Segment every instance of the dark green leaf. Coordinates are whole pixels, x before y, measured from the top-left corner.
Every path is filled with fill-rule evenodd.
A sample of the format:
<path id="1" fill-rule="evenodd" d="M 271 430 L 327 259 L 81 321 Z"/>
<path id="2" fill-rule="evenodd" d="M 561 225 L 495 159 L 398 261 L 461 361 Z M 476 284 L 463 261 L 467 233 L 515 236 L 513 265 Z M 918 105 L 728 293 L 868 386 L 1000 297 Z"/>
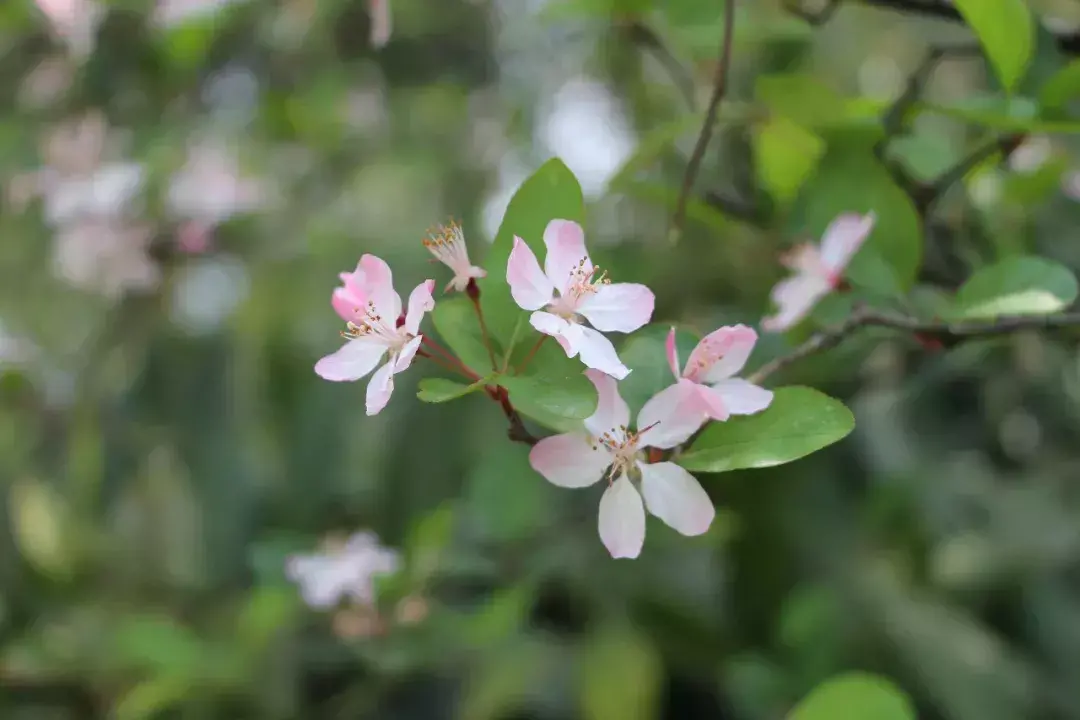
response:
<path id="1" fill-rule="evenodd" d="M 854 417 L 842 403 L 813 389 L 804 387 L 778 388 L 768 409 L 755 415 L 733 417 L 726 422 L 712 422 L 678 461 L 686 469 L 701 472 L 720 472 L 738 469 L 770 467 L 794 461 L 839 441 L 854 429 Z"/>
<path id="2" fill-rule="evenodd" d="M 1067 268 L 1052 261 L 1035 257 L 1013 257 L 983 268 L 974 274 L 957 292 L 952 316 L 956 318 L 991 318 L 1001 315 L 1036 315 L 1053 313 L 1069 305 L 1076 299 L 1078 290 L 1076 278 Z"/>
<path id="3" fill-rule="evenodd" d="M 1040 103 L 1046 110 L 1055 110 L 1064 107 L 1067 103 L 1080 95 L 1080 60 L 1074 60 L 1054 74 L 1043 86 L 1039 94 Z"/>
<path id="4" fill-rule="evenodd" d="M 595 412 L 598 400 L 595 388 L 583 373 L 584 368 L 576 358 L 555 366 L 545 363 L 542 373 L 500 377 L 499 384 L 508 390 L 512 404 L 522 413 L 552 429 L 565 432 L 580 428 L 581 422 Z"/>
<path id="5" fill-rule="evenodd" d="M 479 375 L 486 375 L 491 369 L 491 360 L 484 343 L 483 336 L 475 308 L 467 297 L 459 296 L 438 301 L 432 313 L 432 321 L 442 341 L 470 368 Z M 496 353 L 500 352 L 496 346 Z"/>
<path id="6" fill-rule="evenodd" d="M 422 401 L 432 403 L 441 403 L 456 399 L 480 389 L 493 380 L 489 377 L 467 385 L 442 378 L 424 378 L 419 383 L 419 390 L 417 396 Z"/>

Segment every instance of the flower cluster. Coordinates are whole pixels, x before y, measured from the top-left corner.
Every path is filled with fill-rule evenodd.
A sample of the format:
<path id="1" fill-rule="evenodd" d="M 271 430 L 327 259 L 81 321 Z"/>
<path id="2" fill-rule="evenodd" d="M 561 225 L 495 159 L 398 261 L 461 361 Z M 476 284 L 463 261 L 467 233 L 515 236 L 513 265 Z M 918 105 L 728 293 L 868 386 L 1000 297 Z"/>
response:
<path id="1" fill-rule="evenodd" d="M 589 486 L 604 478 L 608 484 L 599 506 L 599 535 L 612 557 L 637 558 L 644 543 L 646 510 L 680 533 L 691 536 L 707 532 L 716 513 L 708 495 L 692 475 L 669 458 L 667 452 L 689 441 L 706 423 L 762 412 L 772 403 L 773 393 L 737 376 L 747 362 L 759 335 L 746 325 L 724 326 L 704 336 L 681 366 L 673 327 L 664 346 L 673 381 L 644 404 L 632 428 L 629 409 L 619 393 L 618 382 L 630 374 L 606 333 L 632 333 L 651 321 L 656 298 L 644 284 L 614 283 L 589 257 L 582 228 L 575 222 L 555 218 L 547 226 L 542 237 L 546 252 L 543 267 L 525 240 L 515 236 L 504 274 L 512 297 L 542 338 L 554 337 L 568 358 L 579 358 L 598 394 L 598 405 L 581 430 L 536 440 L 529 457 L 532 468 L 553 484 L 571 489 Z M 429 357 L 478 381 L 481 376 L 419 332 L 423 315 L 434 308 L 433 280 L 426 280 L 412 292 L 404 315 L 387 264 L 373 255 L 364 255 L 354 272 L 341 274 L 342 285 L 333 292 L 330 304 L 346 323 L 346 345 L 316 363 L 315 372 L 329 381 L 352 381 L 369 374 L 387 354 L 388 360 L 373 376 L 367 388 L 367 413 L 374 414 L 385 408 L 393 389 L 393 376 L 410 366 L 415 356 Z M 761 323 L 769 331 L 795 326 L 822 297 L 839 286 L 844 269 L 871 231 L 875 217 L 850 214 L 838 217 L 826 231 L 820 248 L 805 244 L 784 259 L 797 275 L 779 283 L 772 293 L 779 312 Z M 477 281 L 487 274 L 470 262 L 461 227 L 453 224 L 433 230 L 423 242 L 431 253 L 454 272 L 445 291 L 468 292 L 486 334 Z M 513 421 L 516 415 L 505 394 L 487 388 Z"/>

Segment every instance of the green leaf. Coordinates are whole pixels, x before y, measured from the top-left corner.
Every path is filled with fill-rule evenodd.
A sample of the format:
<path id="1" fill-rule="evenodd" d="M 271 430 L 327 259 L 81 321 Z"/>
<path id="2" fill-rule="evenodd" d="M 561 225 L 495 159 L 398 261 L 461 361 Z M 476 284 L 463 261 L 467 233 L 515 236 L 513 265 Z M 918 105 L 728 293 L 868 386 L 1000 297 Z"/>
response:
<path id="1" fill-rule="evenodd" d="M 794 199 L 803 183 L 814 170 L 825 151 L 825 143 L 819 136 L 796 123 L 783 117 L 774 117 L 763 125 L 755 135 L 755 158 L 758 175 L 762 183 L 779 202 L 787 203 Z"/>
<path id="2" fill-rule="evenodd" d="M 955 0 L 955 5 L 978 37 L 1000 81 L 1007 91 L 1012 91 L 1023 76 L 1032 58 L 1034 47 L 1034 21 L 1025 0 Z"/>
<path id="3" fill-rule="evenodd" d="M 452 505 L 444 504 L 422 517 L 412 528 L 406 547 L 407 565 L 413 585 L 422 585 L 436 570 L 439 559 L 450 544 L 452 539 L 455 517 Z"/>
<path id="4" fill-rule="evenodd" d="M 655 649 L 648 638 L 626 628 L 608 628 L 588 639 L 583 650 L 581 682 L 582 717 L 586 720 L 651 720 L 657 716 L 662 674 L 662 665 Z"/>
<path id="5" fill-rule="evenodd" d="M 957 318 L 991 318 L 1001 315 L 1036 315 L 1053 313 L 1069 305 L 1076 299 L 1078 291 L 1076 278 L 1066 267 L 1052 261 L 1036 257 L 1013 257 L 983 268 L 976 272 L 957 292 L 952 317 Z"/>
<path id="6" fill-rule="evenodd" d="M 442 378 L 425 378 L 420 381 L 417 397 L 422 401 L 430 403 L 440 403 L 450 401 L 471 393 L 494 381 L 490 375 L 469 385 Z"/>
<path id="7" fill-rule="evenodd" d="M 181 703 L 191 690 L 195 682 L 187 678 L 171 676 L 162 676 L 140 682 L 124 694 L 114 707 L 114 717 L 118 720 L 152 720 L 168 709 Z"/>
<path id="8" fill-rule="evenodd" d="M 562 357 L 566 362 L 551 363 L 538 358 L 535 362 L 542 372 L 517 376 L 504 376 L 499 379 L 499 384 L 507 389 L 512 405 L 522 413 L 552 429 L 564 432 L 579 429 L 583 420 L 595 412 L 598 401 L 596 389 L 584 374 L 584 369 L 579 360 Z"/>
<path id="9" fill-rule="evenodd" d="M 721 472 L 738 469 L 770 467 L 794 461 L 839 441 L 854 429 L 854 417 L 842 403 L 813 389 L 804 387 L 784 387 L 776 390 L 773 401 L 765 411 L 751 416 L 735 416 L 724 422 L 712 422 L 679 460 L 679 464 L 693 472 Z"/>
<path id="10" fill-rule="evenodd" d="M 638 330 L 625 341 L 619 351 L 620 360 L 632 371 L 624 380 L 619 382 L 619 392 L 630 408 L 633 418 L 649 398 L 676 382 L 668 363 L 666 353 L 666 340 L 671 326 L 667 324 L 652 323 Z M 690 353 L 699 341 L 700 335 L 679 327 L 676 334 L 676 344 L 681 364 L 685 364 Z"/>
<path id="11" fill-rule="evenodd" d="M 44 573 L 57 578 L 66 578 L 71 574 L 75 560 L 69 529 L 69 511 L 62 498 L 50 486 L 35 480 L 28 478 L 14 482 L 10 489 L 13 532 L 20 551 L 31 564 Z"/>
<path id="12" fill-rule="evenodd" d="M 810 181 L 806 182 L 791 210 L 789 232 L 795 237 L 808 234 L 816 241 L 839 214 L 850 212 L 875 212 L 877 221 L 872 232 L 849 266 L 848 275 L 852 281 L 887 292 L 896 292 L 911 286 L 921 262 L 923 243 L 922 223 L 912 200 L 896 183 L 865 143 L 852 141 L 834 132 L 829 138 L 829 149 Z"/>
<path id="13" fill-rule="evenodd" d="M 813 126 L 831 125 L 844 119 L 844 101 L 838 93 L 815 76 L 807 74 L 792 73 L 760 76 L 756 81 L 755 94 L 758 101 L 766 106 L 773 114 L 786 117 L 802 125 Z"/>
<path id="14" fill-rule="evenodd" d="M 820 685 L 815 689 L 789 713 L 788 720 L 916 720 L 914 705 L 907 695 L 887 679 L 866 673 L 853 672 L 838 676 Z"/>
<path id="15" fill-rule="evenodd" d="M 528 461 L 529 448 L 519 443 L 497 442 L 478 458 L 468 477 L 466 488 L 466 499 L 475 523 L 484 534 L 500 541 L 522 538 L 549 525 L 557 489 L 532 470 Z"/>
<path id="16" fill-rule="evenodd" d="M 466 365 L 479 375 L 486 375 L 491 369 L 491 359 L 485 346 L 476 311 L 471 301 L 467 297 L 459 296 L 438 301 L 431 314 L 433 323 L 441 339 Z M 497 355 L 499 350 L 495 347 Z"/>
<path id="17" fill-rule="evenodd" d="M 1045 110 L 1056 110 L 1064 107 L 1067 103 L 1080 95 L 1080 58 L 1069 63 L 1052 76 L 1043 86 L 1039 95 L 1040 103 Z"/>
<path id="18" fill-rule="evenodd" d="M 561 160 L 556 158 L 548 161 L 522 183 L 510 202 L 486 261 L 487 277 L 477 281 L 481 291 L 481 302 L 487 324 L 496 339 L 506 342 L 512 333 L 517 316 L 523 311 L 513 302 L 506 279 L 507 262 L 516 235 L 528 244 L 542 265 L 546 254 L 543 242 L 543 231 L 552 219 L 564 219 L 583 223 L 585 210 L 583 195 L 577 179 Z"/>

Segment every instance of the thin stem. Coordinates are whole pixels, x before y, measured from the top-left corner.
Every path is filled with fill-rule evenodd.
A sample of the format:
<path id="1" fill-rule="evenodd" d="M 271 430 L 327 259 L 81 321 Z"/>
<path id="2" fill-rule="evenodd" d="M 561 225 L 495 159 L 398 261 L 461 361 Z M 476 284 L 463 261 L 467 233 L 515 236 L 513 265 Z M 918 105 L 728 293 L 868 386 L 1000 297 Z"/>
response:
<path id="1" fill-rule="evenodd" d="M 517 373 L 522 373 L 526 368 L 549 336 L 542 334 L 534 346 L 516 369 Z"/>
<path id="2" fill-rule="evenodd" d="M 735 0 L 725 0 L 724 18 L 724 31 L 714 78 L 713 91 L 708 104 L 704 121 L 694 148 L 687 165 L 672 224 L 672 236 L 676 238 L 681 231 L 685 217 L 687 204 L 698 172 L 712 135 L 716 122 L 720 104 L 726 90 L 728 73 L 732 55 L 734 20 L 734 8 Z"/>
<path id="3" fill-rule="evenodd" d="M 510 424 L 508 435 L 511 440 L 530 445 L 536 445 L 538 441 L 525 427 L 523 420 L 510 401 L 508 391 L 502 387 L 497 387 L 492 398 L 500 403 L 502 409 Z"/>
<path id="4" fill-rule="evenodd" d="M 492 370 L 497 370 L 498 366 L 488 330 L 478 296 L 469 295 L 471 299 L 477 315 L 482 334 L 482 338 L 490 359 Z"/>
<path id="5" fill-rule="evenodd" d="M 1080 328 L 1080 313 L 1071 313 L 1042 316 L 1003 316 L 991 321 L 943 322 L 925 322 L 913 317 L 884 312 L 868 308 L 856 309 L 842 324 L 819 332 L 787 354 L 767 363 L 747 378 L 751 383 L 759 384 L 768 377 L 807 357 L 838 346 L 848 337 L 866 327 L 883 327 L 912 334 L 923 340 L 935 340 L 947 345 L 962 339 L 999 336 L 1032 329 L 1051 329 Z"/>
<path id="6" fill-rule="evenodd" d="M 460 375 L 474 381 L 479 378 L 474 377 L 472 373 L 466 374 L 461 367 L 451 364 L 441 357 L 431 354 L 422 350 L 417 350 L 417 356 L 428 359 L 437 365 L 442 368 Z"/>
<path id="7" fill-rule="evenodd" d="M 427 356 L 434 360 L 439 359 L 448 364 L 453 369 L 473 381 L 481 380 L 481 376 L 473 371 L 458 358 L 426 335 L 422 335 L 421 344 L 434 352 L 441 354 L 442 358 L 436 358 L 435 355 L 429 354 Z"/>
<path id="8" fill-rule="evenodd" d="M 524 316 L 519 314 L 513 330 L 511 336 L 510 340 L 504 354 L 502 366 L 499 370 L 500 373 L 505 373 L 509 365 L 514 348 L 515 349 Z"/>

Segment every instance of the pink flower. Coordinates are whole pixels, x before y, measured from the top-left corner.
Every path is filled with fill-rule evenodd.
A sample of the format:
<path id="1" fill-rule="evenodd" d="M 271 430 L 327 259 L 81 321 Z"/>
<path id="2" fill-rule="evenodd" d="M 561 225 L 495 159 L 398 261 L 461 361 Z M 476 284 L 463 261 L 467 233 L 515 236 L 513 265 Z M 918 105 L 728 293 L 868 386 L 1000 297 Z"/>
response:
<path id="1" fill-rule="evenodd" d="M 639 412 L 637 432 L 628 430 L 629 408 L 618 393 L 616 380 L 597 370 L 587 370 L 586 374 L 596 387 L 599 395 L 597 411 L 584 422 L 586 432 L 562 434 L 540 440 L 530 453 L 531 466 L 549 481 L 562 487 L 581 488 L 606 478 L 610 484 L 601 499 L 599 511 L 599 535 L 614 558 L 635 558 L 640 553 L 645 533 L 645 508 L 677 531 L 690 537 L 707 531 L 716 513 L 705 491 L 690 473 L 672 462 L 646 463 L 645 447 L 668 448 L 683 442 L 692 433 L 677 404 L 654 398 Z"/>
<path id="2" fill-rule="evenodd" d="M 315 367 L 316 374 L 329 381 L 355 381 L 369 374 L 389 352 L 389 360 L 374 373 L 367 387 L 366 410 L 368 415 L 378 414 L 386 405 L 394 389 L 393 376 L 409 368 L 423 339 L 418 331 L 423 315 L 434 307 L 432 292 L 435 281 L 427 280 L 412 290 L 403 322 L 397 321 L 401 314 L 401 299 L 393 288 L 391 270 L 384 261 L 370 254 L 364 254 L 354 272 L 341 274 L 345 286 L 335 291 L 332 303 L 335 309 L 347 321 L 347 330 L 341 334 L 349 341 L 336 352 L 319 360 Z M 353 301 L 361 301 L 353 306 L 345 304 Z"/>
<path id="3" fill-rule="evenodd" d="M 772 401 L 773 393 L 735 376 L 744 366 L 757 340 L 756 331 L 743 325 L 736 325 L 715 330 L 700 341 L 681 370 L 676 346 L 676 329 L 672 328 L 666 342 L 667 359 L 677 382 L 654 396 L 649 402 L 679 408 L 675 416 L 685 424 L 681 431 L 695 432 L 708 420 L 725 421 L 731 415 L 753 414 L 764 410 Z"/>
<path id="4" fill-rule="evenodd" d="M 369 0 L 369 10 L 371 22 L 370 39 L 372 46 L 378 49 L 384 47 L 390 39 L 392 31 L 392 20 L 389 5 L 389 0 Z"/>
<path id="5" fill-rule="evenodd" d="M 454 276 L 443 291 L 455 290 L 461 292 L 465 290 L 470 280 L 474 278 L 482 278 L 486 276 L 486 271 L 471 264 L 462 229 L 457 223 L 451 222 L 449 226 L 440 225 L 433 229 L 423 241 L 424 245 L 435 258 L 446 265 L 454 272 Z"/>
<path id="6" fill-rule="evenodd" d="M 543 271 L 529 246 L 516 235 L 507 268 L 507 279 L 515 302 L 525 310 L 534 311 L 529 321 L 537 331 L 556 338 L 568 357 L 579 356 L 586 366 L 606 373 L 617 379 L 625 378 L 630 371 L 620 360 L 611 342 L 599 331 L 628 333 L 638 329 L 650 320 L 654 307 L 654 295 L 646 286 L 639 284 L 612 284 L 592 263 L 585 248 L 583 230 L 577 223 L 565 220 L 551 220 L 544 233 L 547 254 Z M 582 318 L 587 319 L 593 328 L 582 325 Z"/>
<path id="7" fill-rule="evenodd" d="M 777 315 L 762 319 L 762 326 L 766 331 L 780 332 L 792 327 L 805 317 L 818 301 L 838 286 L 846 266 L 871 232 L 876 219 L 872 212 L 866 215 L 846 214 L 838 216 L 825 231 L 820 249 L 810 244 L 799 245 L 781 259 L 782 263 L 796 272 L 795 276 L 782 281 L 774 287 L 770 297 L 778 307 Z"/>

